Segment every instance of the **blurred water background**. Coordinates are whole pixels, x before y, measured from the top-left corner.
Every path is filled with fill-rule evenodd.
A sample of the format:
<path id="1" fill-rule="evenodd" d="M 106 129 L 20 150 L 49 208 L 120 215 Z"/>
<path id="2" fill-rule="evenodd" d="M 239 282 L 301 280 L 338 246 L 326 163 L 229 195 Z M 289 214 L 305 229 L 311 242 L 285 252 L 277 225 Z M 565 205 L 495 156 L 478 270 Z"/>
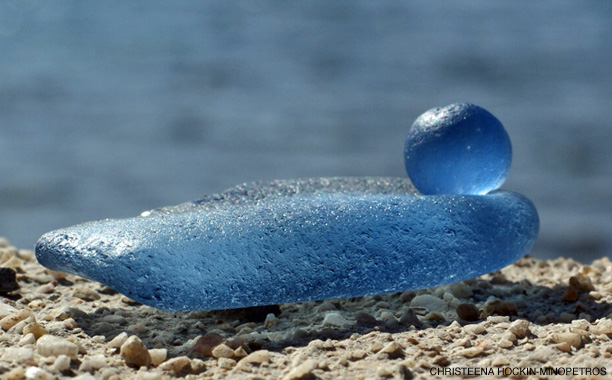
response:
<path id="1" fill-rule="evenodd" d="M 19 247 L 32 247 L 41 234 L 50 230 L 94 219 L 134 216 L 147 209 L 184 202 L 246 181 L 317 176 L 405 176 L 402 157 L 403 139 L 415 117 L 430 108 L 464 100 L 487 108 L 504 123 L 513 141 L 514 163 L 505 188 L 525 194 L 535 202 L 541 215 L 541 236 L 531 255 L 538 257 L 570 256 L 585 262 L 612 252 L 612 2 L 549 0 L 537 2 L 441 1 L 161 1 L 0 0 L 0 233 Z"/>

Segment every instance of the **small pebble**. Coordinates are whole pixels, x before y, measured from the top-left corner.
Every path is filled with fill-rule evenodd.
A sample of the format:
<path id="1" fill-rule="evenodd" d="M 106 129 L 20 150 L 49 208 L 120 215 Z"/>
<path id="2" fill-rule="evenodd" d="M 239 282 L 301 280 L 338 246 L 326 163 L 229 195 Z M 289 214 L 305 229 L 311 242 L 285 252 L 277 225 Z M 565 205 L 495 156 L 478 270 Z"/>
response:
<path id="1" fill-rule="evenodd" d="M 474 304 L 470 303 L 462 303 L 457 306 L 456 311 L 458 317 L 463 320 L 468 321 L 476 321 L 480 319 L 480 312 Z"/>
<path id="2" fill-rule="evenodd" d="M 29 334 L 33 334 L 36 340 L 37 340 L 41 337 L 49 332 L 37 323 L 35 322 L 31 322 L 33 323 L 26 324 L 21 332 L 25 335 Z"/>
<path id="3" fill-rule="evenodd" d="M 298 380 L 307 379 L 312 377 L 312 371 L 318 368 L 318 364 L 316 360 L 309 359 L 299 365 L 291 370 L 284 378 L 284 380 Z"/>
<path id="4" fill-rule="evenodd" d="M 555 347 L 559 350 L 567 353 L 571 352 L 571 345 L 566 342 L 562 342 L 555 345 Z"/>
<path id="5" fill-rule="evenodd" d="M 72 318 L 67 318 L 62 322 L 65 327 L 70 330 L 71 330 L 75 329 L 79 327 L 77 322 Z"/>
<path id="6" fill-rule="evenodd" d="M 19 289 L 19 285 L 16 279 L 16 273 L 14 269 L 8 267 L 6 261 L 1 268 L 0 266 L 0 294 L 4 294 L 12 292 Z"/>
<path id="7" fill-rule="evenodd" d="M 393 372 L 388 368 L 384 366 L 382 366 L 377 369 L 376 374 L 378 378 L 388 378 L 393 377 Z"/>
<path id="8" fill-rule="evenodd" d="M 485 326 L 481 323 L 477 324 L 473 324 L 464 326 L 464 330 L 467 332 L 475 335 L 480 334 L 486 331 L 486 330 Z"/>
<path id="9" fill-rule="evenodd" d="M 562 332 L 560 333 L 554 333 L 552 336 L 553 341 L 556 343 L 562 343 L 564 342 L 576 348 L 576 349 L 580 348 L 582 344 L 582 340 L 580 336 L 580 335 L 570 332 Z"/>
<path id="10" fill-rule="evenodd" d="M 219 358 L 217 362 L 220 368 L 231 370 L 236 364 L 237 363 L 236 360 L 227 358 Z"/>
<path id="11" fill-rule="evenodd" d="M 120 315 L 114 314 L 110 314 L 112 315 L 107 315 L 102 318 L 101 320 L 105 322 L 113 324 L 122 325 L 126 324 L 127 322 L 126 318 Z"/>
<path id="12" fill-rule="evenodd" d="M 386 310 L 380 313 L 380 320 L 385 321 L 397 321 L 394 314 L 390 311 Z"/>
<path id="13" fill-rule="evenodd" d="M 414 308 L 416 307 L 420 307 L 424 308 L 430 312 L 441 313 L 447 311 L 448 307 L 447 303 L 441 299 L 437 297 L 427 294 L 418 295 L 413 298 L 410 305 Z"/>
<path id="14" fill-rule="evenodd" d="M 149 353 L 151 358 L 151 365 L 154 366 L 158 366 L 166 360 L 167 356 L 167 349 L 163 348 L 158 348 L 156 349 L 149 349 Z"/>
<path id="15" fill-rule="evenodd" d="M 438 355 L 432 360 L 433 364 L 443 367 L 445 367 L 451 364 L 450 360 L 444 356 L 440 355 Z"/>
<path id="16" fill-rule="evenodd" d="M 375 327 L 378 323 L 378 321 L 371 315 L 367 313 L 363 312 L 359 312 L 355 314 L 355 317 L 356 325 L 362 327 L 370 328 Z"/>
<path id="17" fill-rule="evenodd" d="M 566 288 L 562 295 L 562 300 L 566 302 L 572 303 L 578 301 L 579 297 L 579 293 L 577 289 L 573 287 L 569 287 L 567 288 Z"/>
<path id="18" fill-rule="evenodd" d="M 0 327 L 5 331 L 7 331 L 18 323 L 33 315 L 29 310 L 23 309 L 8 315 L 0 320 Z"/>
<path id="19" fill-rule="evenodd" d="M 87 318 L 87 313 L 86 313 L 79 309 L 70 307 L 64 307 L 57 311 L 55 315 L 55 319 L 62 321 L 66 319 L 71 318 L 83 319 Z"/>
<path id="20" fill-rule="evenodd" d="M 219 334 L 215 333 L 208 333 L 198 339 L 189 351 L 190 352 L 202 357 L 212 357 L 212 351 L 217 345 L 221 344 L 224 340 L 223 336 Z"/>
<path id="21" fill-rule="evenodd" d="M 104 355 L 99 354 L 97 355 L 87 356 L 83 358 L 79 367 L 79 371 L 83 371 L 88 372 L 101 369 L 107 366 L 108 364 Z"/>
<path id="22" fill-rule="evenodd" d="M 56 285 L 54 282 L 50 282 L 37 287 L 34 291 L 35 293 L 44 294 L 53 293 L 55 289 Z"/>
<path id="23" fill-rule="evenodd" d="M 483 353 L 484 349 L 481 347 L 472 347 L 461 350 L 456 354 L 469 358 L 475 357 Z"/>
<path id="24" fill-rule="evenodd" d="M 337 309 L 337 307 L 332 303 L 327 300 L 325 301 L 323 301 L 323 303 L 317 307 L 317 311 L 320 312 L 332 311 Z"/>
<path id="25" fill-rule="evenodd" d="M 216 358 L 233 358 L 235 354 L 233 349 L 228 346 L 222 343 L 218 345 L 212 350 L 212 356 Z"/>
<path id="26" fill-rule="evenodd" d="M 517 340 L 517 336 L 513 333 L 509 331 L 502 336 L 502 340 L 503 339 L 507 340 L 511 342 L 516 342 Z"/>
<path id="27" fill-rule="evenodd" d="M 249 364 L 260 364 L 265 363 L 270 361 L 270 355 L 269 351 L 265 350 L 259 350 L 250 354 L 243 358 L 238 362 L 238 366 L 241 366 Z"/>
<path id="28" fill-rule="evenodd" d="M 345 318 L 340 314 L 336 312 L 327 312 L 323 320 L 323 325 L 341 327 L 348 324 L 348 320 Z"/>
<path id="29" fill-rule="evenodd" d="M 574 288 L 580 292 L 589 292 L 595 290 L 590 277 L 587 276 L 581 273 L 577 274 L 577 275 L 570 277 L 569 282 L 570 287 Z"/>
<path id="30" fill-rule="evenodd" d="M 510 301 L 492 300 L 487 302 L 485 305 L 485 309 L 488 315 L 492 315 L 496 314 L 500 316 L 512 316 L 517 315 L 517 309 L 515 303 Z"/>
<path id="31" fill-rule="evenodd" d="M 48 335 L 44 335 L 38 339 L 36 345 L 38 353 L 43 356 L 54 356 L 65 355 L 71 358 L 77 358 L 79 350 L 78 346 L 76 344 L 65 339 L 47 334 Z"/>
<path id="32" fill-rule="evenodd" d="M 206 362 L 202 360 L 197 358 L 193 358 L 192 360 L 191 358 L 191 373 L 196 375 L 201 373 L 207 370 Z M 232 359 L 228 359 L 226 360 L 230 360 Z"/>
<path id="33" fill-rule="evenodd" d="M 1 356 L 0 356 L 3 361 L 25 363 L 30 361 L 33 356 L 33 352 L 31 348 L 27 347 L 9 347 L 7 348 L 3 348 Z"/>
<path id="34" fill-rule="evenodd" d="M 270 313 L 266 315 L 266 317 L 264 321 L 264 326 L 267 328 L 269 328 L 277 325 L 279 320 L 278 319 L 273 313 Z"/>
<path id="35" fill-rule="evenodd" d="M 107 345 L 107 347 L 112 348 L 120 348 L 125 342 L 128 338 L 128 334 L 126 332 L 122 332 L 112 339 Z"/>
<path id="36" fill-rule="evenodd" d="M 29 367 L 26 371 L 25 376 L 27 380 L 49 380 L 53 379 L 54 376 L 48 372 L 43 369 L 36 367 Z"/>
<path id="37" fill-rule="evenodd" d="M 509 321 L 509 317 L 505 316 L 488 316 L 486 320 L 492 324 L 499 324 L 504 323 Z"/>
<path id="38" fill-rule="evenodd" d="M 246 351 L 243 347 L 239 347 L 235 349 L 234 353 L 234 357 L 237 358 L 243 358 L 247 356 L 248 354 Z"/>
<path id="39" fill-rule="evenodd" d="M 147 349 L 140 339 L 136 336 L 130 336 L 122 345 L 120 351 L 121 356 L 125 362 L 129 366 L 138 367 L 149 366 L 151 363 L 151 357 Z"/>
<path id="40" fill-rule="evenodd" d="M 513 322 L 512 323 L 509 328 L 509 331 L 514 334 L 517 338 L 524 338 L 528 334 L 530 333 L 529 326 L 529 321 L 520 319 Z"/>
<path id="41" fill-rule="evenodd" d="M 62 372 L 66 371 L 70 368 L 71 360 L 67 355 L 61 355 L 57 356 L 51 368 L 54 372 Z"/>
<path id="42" fill-rule="evenodd" d="M 98 300 L 101 298 L 100 294 L 90 289 L 81 287 L 76 289 L 73 293 L 73 297 L 79 298 L 85 301 L 93 301 Z"/>
<path id="43" fill-rule="evenodd" d="M 422 323 L 419 319 L 414 309 L 412 308 L 407 308 L 403 313 L 399 319 L 399 323 L 406 326 L 414 326 L 418 328 L 422 327 Z"/>
<path id="44" fill-rule="evenodd" d="M 349 359 L 353 361 L 357 361 L 363 359 L 367 355 L 365 351 L 360 349 L 356 349 L 356 350 L 351 351 L 349 355 Z"/>
<path id="45" fill-rule="evenodd" d="M 369 348 L 370 352 L 375 353 L 376 353 L 383 349 L 384 347 L 384 346 L 381 342 L 377 341 L 373 341 Z"/>
<path id="46" fill-rule="evenodd" d="M 72 380 L 97 380 L 94 376 L 88 373 L 84 373 L 73 378 Z M 162 380 L 160 379 L 150 378 L 148 377 L 144 379 L 140 378 L 141 374 L 140 373 L 136 375 L 135 380 Z"/>
<path id="47" fill-rule="evenodd" d="M 179 356 L 181 357 L 176 357 L 168 360 L 160 364 L 159 368 L 166 371 L 170 371 L 176 373 L 191 372 L 191 361 L 188 357 L 184 356 Z"/>
<path id="48" fill-rule="evenodd" d="M 594 333 L 600 335 L 605 335 L 612 334 L 612 320 L 610 319 L 604 319 L 600 320 L 593 326 L 589 329 Z"/>
<path id="49" fill-rule="evenodd" d="M 19 346 L 23 346 L 33 344 L 37 343 L 36 342 L 36 337 L 31 333 L 30 333 L 23 336 L 18 343 Z"/>
<path id="50" fill-rule="evenodd" d="M 9 371 L 4 374 L 5 375 L 7 380 L 20 380 L 24 379 L 26 375 L 26 371 L 21 367 L 15 367 Z"/>
<path id="51" fill-rule="evenodd" d="M 467 299 L 473 296 L 473 292 L 470 286 L 468 285 L 463 282 L 460 282 L 449 285 L 449 291 L 456 297 L 460 299 Z"/>
<path id="52" fill-rule="evenodd" d="M 389 358 L 390 359 L 394 359 L 404 357 L 404 353 L 403 349 L 401 345 L 394 341 L 385 345 L 380 351 L 380 353 L 387 354 Z"/>
<path id="53" fill-rule="evenodd" d="M 0 320 L 7 316 L 17 312 L 17 309 L 14 307 L 10 305 L 0 302 Z"/>

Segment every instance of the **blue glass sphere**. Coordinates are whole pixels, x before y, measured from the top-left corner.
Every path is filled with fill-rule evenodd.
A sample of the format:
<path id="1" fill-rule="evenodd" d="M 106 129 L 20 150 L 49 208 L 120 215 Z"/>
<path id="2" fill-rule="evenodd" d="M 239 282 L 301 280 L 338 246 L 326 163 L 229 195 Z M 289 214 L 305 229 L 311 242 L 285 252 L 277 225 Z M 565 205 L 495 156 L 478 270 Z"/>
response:
<path id="1" fill-rule="evenodd" d="M 406 139 L 404 154 L 406 170 L 411 181 L 420 192 L 426 195 L 443 194 L 485 194 L 500 187 L 503 183 L 511 166 L 512 149 L 509 137 L 500 121 L 485 109 L 470 103 L 458 103 L 443 107 L 431 109 L 419 116 L 413 124 Z"/>

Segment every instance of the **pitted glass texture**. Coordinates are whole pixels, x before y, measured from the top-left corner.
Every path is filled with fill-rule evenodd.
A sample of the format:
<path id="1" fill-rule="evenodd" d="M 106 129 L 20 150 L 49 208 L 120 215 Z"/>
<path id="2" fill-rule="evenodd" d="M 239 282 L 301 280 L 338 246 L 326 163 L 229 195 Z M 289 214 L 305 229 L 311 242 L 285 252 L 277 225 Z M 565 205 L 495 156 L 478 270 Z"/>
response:
<path id="1" fill-rule="evenodd" d="M 246 184 L 196 201 L 146 212 L 136 218 L 91 222 L 47 233 L 37 242 L 36 255 L 41 264 L 52 269 L 76 274 L 101 282 L 143 304 L 166 310 L 213 310 L 323 299 L 353 297 L 424 288 L 464 280 L 499 269 L 517 260 L 531 248 L 538 231 L 538 216 L 533 204 L 520 194 L 500 191 L 483 196 L 473 195 L 424 196 L 419 194 L 408 179 L 361 177 L 357 178 L 319 178 Z"/>

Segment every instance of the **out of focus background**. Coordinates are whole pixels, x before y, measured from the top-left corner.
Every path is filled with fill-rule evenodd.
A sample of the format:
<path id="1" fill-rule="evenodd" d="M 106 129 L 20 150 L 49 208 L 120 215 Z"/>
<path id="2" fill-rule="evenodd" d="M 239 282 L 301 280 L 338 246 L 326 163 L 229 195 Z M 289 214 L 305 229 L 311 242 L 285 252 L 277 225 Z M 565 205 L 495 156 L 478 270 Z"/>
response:
<path id="1" fill-rule="evenodd" d="M 513 141 L 514 163 L 504 188 L 520 192 L 533 199 L 541 215 L 541 235 L 531 255 L 541 258 L 567 256 L 586 262 L 612 252 L 612 2 L 550 0 L 537 2 L 355 1 L 159 1 L 0 0 L 0 233 L 21 248 L 32 248 L 40 235 L 50 230 L 94 219 L 135 216 L 143 210 L 185 202 L 246 181 L 321 176 L 405 176 L 402 153 L 404 137 L 415 118 L 429 108 L 460 101 L 472 102 L 489 110 L 504 123 Z"/>

